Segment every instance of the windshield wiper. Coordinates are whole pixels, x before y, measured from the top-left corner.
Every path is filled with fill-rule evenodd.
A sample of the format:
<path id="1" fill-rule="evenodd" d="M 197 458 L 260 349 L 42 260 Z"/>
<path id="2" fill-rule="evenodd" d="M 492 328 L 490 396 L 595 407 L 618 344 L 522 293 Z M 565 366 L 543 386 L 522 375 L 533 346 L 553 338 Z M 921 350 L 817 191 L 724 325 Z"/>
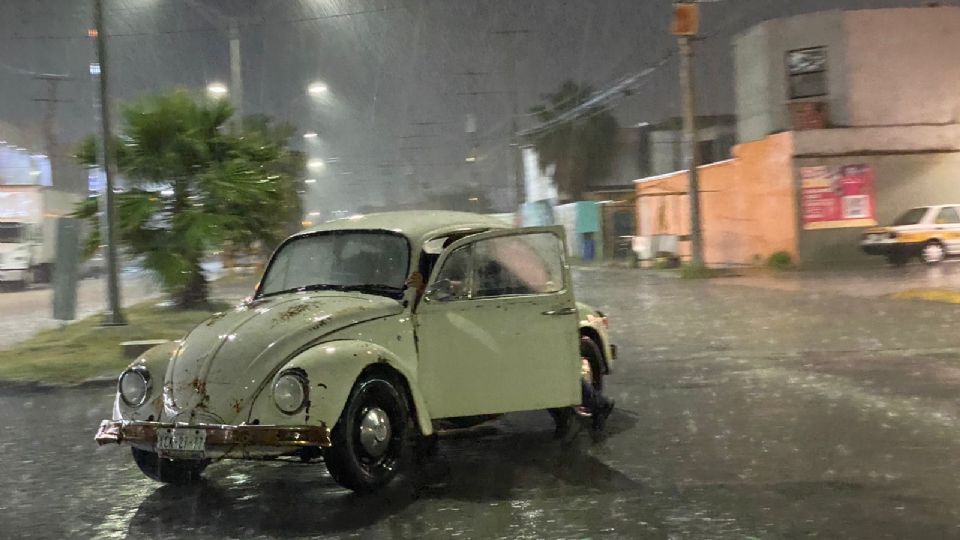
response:
<path id="1" fill-rule="evenodd" d="M 342 290 L 349 290 L 363 292 L 372 292 L 373 294 L 386 295 L 397 295 L 402 294 L 403 288 L 382 284 L 357 284 L 351 285 L 343 286 Z"/>
<path id="2" fill-rule="evenodd" d="M 356 284 L 346 285 L 324 284 L 315 284 L 306 286 L 293 288 L 262 294 L 261 297 L 265 297 L 294 292 L 305 292 L 331 290 L 338 291 L 352 291 L 369 293 L 379 295 L 394 296 L 398 296 L 402 294 L 403 288 L 382 284 Z"/>

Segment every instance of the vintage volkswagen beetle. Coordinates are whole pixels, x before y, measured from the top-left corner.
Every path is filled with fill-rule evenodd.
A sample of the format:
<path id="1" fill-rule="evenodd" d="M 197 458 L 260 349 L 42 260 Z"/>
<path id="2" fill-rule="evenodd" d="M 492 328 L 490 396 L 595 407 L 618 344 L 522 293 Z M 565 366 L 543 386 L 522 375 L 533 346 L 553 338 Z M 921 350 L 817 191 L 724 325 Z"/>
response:
<path id="1" fill-rule="evenodd" d="M 131 445 L 135 461 L 146 475 L 168 483 L 194 482 L 212 458 L 268 459 L 282 456 L 323 457 L 331 476 L 341 485 L 357 491 L 372 491 L 393 479 L 409 450 L 433 438 L 438 425 L 465 426 L 504 412 L 551 409 L 559 429 L 581 400 L 581 366 L 596 387 L 611 369 L 615 350 L 609 345 L 604 314 L 575 303 L 560 228 L 514 228 L 492 217 L 454 212 L 394 212 L 334 221 L 291 236 L 275 251 L 252 298 L 232 310 L 212 316 L 179 341 L 151 349 L 120 374 L 112 419 L 101 422 L 95 441 Z"/>

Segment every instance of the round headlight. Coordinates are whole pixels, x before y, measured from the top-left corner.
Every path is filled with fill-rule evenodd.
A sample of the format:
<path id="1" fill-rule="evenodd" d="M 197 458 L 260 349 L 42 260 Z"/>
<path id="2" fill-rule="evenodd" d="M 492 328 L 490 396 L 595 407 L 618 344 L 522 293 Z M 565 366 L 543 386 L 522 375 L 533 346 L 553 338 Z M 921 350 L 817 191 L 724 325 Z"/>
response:
<path id="1" fill-rule="evenodd" d="M 275 404 L 283 413 L 292 414 L 299 412 L 306 404 L 308 396 L 308 388 L 306 378 L 304 375 L 298 372 L 288 372 L 279 376 L 274 385 L 273 392 Z"/>
<path id="2" fill-rule="evenodd" d="M 120 377 L 118 383 L 118 391 L 120 396 L 124 403 L 131 407 L 135 408 L 141 406 L 145 401 L 149 393 L 150 380 L 149 373 L 146 369 L 140 368 L 133 368 L 123 372 Z"/>

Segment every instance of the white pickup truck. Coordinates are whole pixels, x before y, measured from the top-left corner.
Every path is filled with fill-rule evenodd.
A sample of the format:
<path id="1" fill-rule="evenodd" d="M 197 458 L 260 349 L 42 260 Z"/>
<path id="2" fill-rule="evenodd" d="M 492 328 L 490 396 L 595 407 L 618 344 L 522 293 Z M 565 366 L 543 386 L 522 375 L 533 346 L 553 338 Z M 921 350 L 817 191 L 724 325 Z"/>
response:
<path id="1" fill-rule="evenodd" d="M 71 214 L 82 199 L 81 195 L 63 192 L 40 186 L 0 186 L 0 285 L 10 284 L 22 287 L 33 282 L 46 282 L 51 279 L 53 263 L 56 255 L 56 241 L 57 219 Z"/>

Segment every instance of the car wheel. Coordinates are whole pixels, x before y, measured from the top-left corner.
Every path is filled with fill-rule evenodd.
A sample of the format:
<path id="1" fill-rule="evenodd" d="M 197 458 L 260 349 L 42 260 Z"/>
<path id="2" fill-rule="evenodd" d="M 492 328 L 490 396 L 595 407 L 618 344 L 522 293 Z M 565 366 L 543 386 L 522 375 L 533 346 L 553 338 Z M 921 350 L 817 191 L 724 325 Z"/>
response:
<path id="1" fill-rule="evenodd" d="M 200 480 L 201 474 L 209 464 L 209 460 L 181 460 L 160 458 L 157 453 L 136 448 L 131 448 L 134 460 L 142 472 L 147 476 L 157 481 L 178 485 L 184 485 L 196 483 Z"/>
<path id="2" fill-rule="evenodd" d="M 887 256 L 887 260 L 889 264 L 896 267 L 900 267 L 905 265 L 908 261 L 907 257 L 902 254 L 892 254 Z"/>
<path id="3" fill-rule="evenodd" d="M 599 346 L 592 338 L 585 336 L 581 336 L 580 341 L 580 354 L 582 361 L 585 361 L 589 369 L 589 373 L 584 373 L 584 377 L 588 379 L 592 386 L 595 392 L 600 393 L 603 389 L 603 356 Z"/>
<path id="4" fill-rule="evenodd" d="M 332 433 L 332 446 L 325 451 L 324 456 L 328 470 L 336 482 L 342 486 L 358 492 L 371 492 L 389 483 L 398 473 L 406 453 L 408 430 L 410 419 L 405 393 L 400 385 L 384 377 L 374 376 L 362 380 L 356 384 Z"/>
<path id="5" fill-rule="evenodd" d="M 929 265 L 936 264 L 942 262 L 945 257 L 945 251 L 943 246 L 938 240 L 931 240 L 924 245 L 921 251 L 920 257 L 923 262 Z"/>

